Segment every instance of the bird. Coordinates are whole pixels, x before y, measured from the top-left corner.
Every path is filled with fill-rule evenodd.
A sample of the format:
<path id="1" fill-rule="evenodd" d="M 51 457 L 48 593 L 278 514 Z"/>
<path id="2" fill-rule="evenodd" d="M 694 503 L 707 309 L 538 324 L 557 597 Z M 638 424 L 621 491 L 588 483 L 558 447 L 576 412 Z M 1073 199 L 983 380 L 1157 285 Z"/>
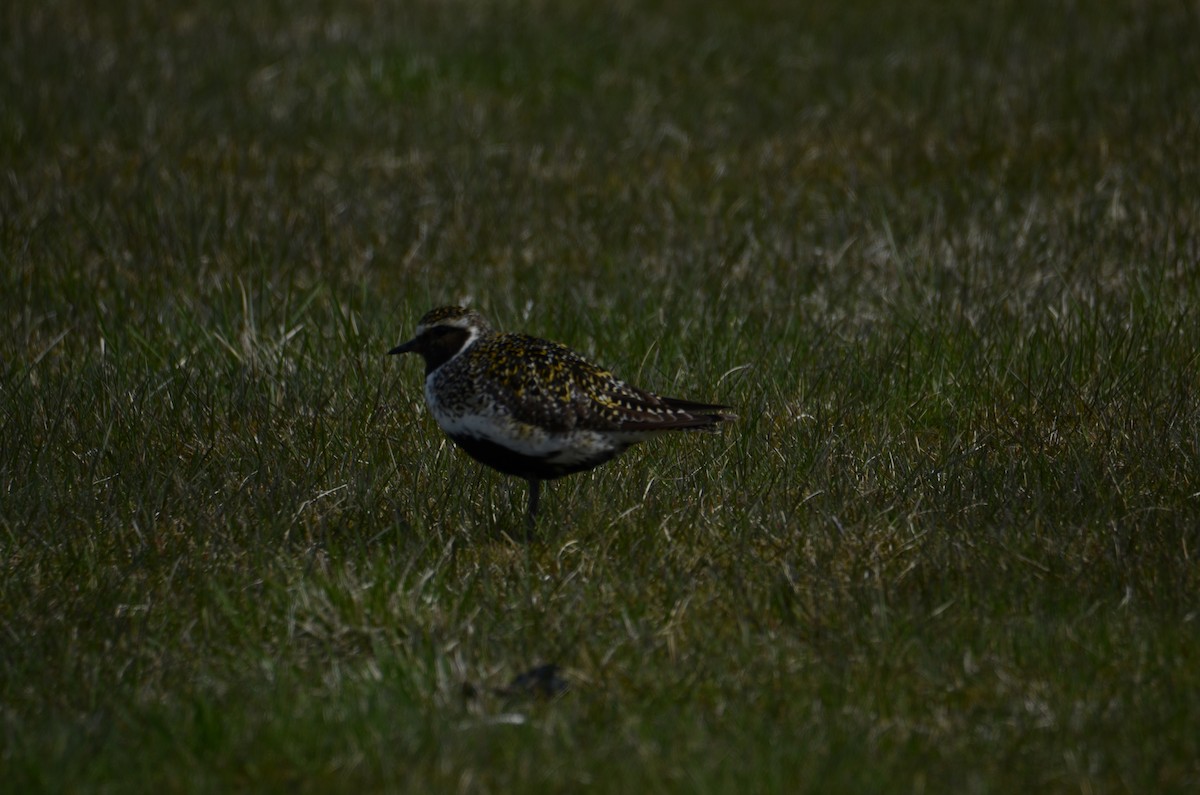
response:
<path id="1" fill-rule="evenodd" d="M 716 431 L 719 425 L 736 419 L 729 406 L 661 396 L 631 385 L 562 344 L 521 333 L 496 331 L 479 311 L 458 306 L 434 308 L 419 319 L 413 337 L 388 351 L 389 355 L 417 353 L 425 364 L 424 397 L 428 410 L 443 432 L 472 458 L 507 475 L 524 479 L 529 484 L 526 520 L 530 533 L 536 524 L 542 482 L 593 469 L 624 452 L 629 447 L 663 433 L 673 431 Z"/>

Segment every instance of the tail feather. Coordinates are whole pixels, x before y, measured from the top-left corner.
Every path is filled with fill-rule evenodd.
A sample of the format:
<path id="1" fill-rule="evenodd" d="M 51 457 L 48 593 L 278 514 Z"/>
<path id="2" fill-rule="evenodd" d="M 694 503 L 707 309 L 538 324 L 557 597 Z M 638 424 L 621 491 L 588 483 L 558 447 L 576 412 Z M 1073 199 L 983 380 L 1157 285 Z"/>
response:
<path id="1" fill-rule="evenodd" d="M 731 412 L 732 407 L 722 404 L 712 404 L 667 397 L 660 397 L 661 402 L 669 408 L 697 414 L 703 414 L 715 416 L 722 421 L 731 421 L 737 419 L 737 415 Z"/>
<path id="2" fill-rule="evenodd" d="M 730 407 L 722 404 L 711 404 L 645 394 L 645 412 L 638 417 L 631 417 L 620 423 L 621 430 L 641 430 L 648 431 L 671 430 L 691 430 L 714 431 L 720 423 L 736 420 L 737 416 L 729 411 Z M 667 414 L 661 411 L 668 408 L 671 413 Z"/>

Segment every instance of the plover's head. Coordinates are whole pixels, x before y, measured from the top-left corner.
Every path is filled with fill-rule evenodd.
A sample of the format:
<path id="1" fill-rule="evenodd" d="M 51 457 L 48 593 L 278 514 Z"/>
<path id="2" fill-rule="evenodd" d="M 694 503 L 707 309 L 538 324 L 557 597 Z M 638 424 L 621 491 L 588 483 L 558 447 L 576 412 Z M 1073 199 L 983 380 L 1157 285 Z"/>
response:
<path id="1" fill-rule="evenodd" d="M 424 358 L 428 375 L 469 347 L 480 337 L 490 331 L 491 327 L 487 320 L 477 311 L 456 306 L 446 306 L 429 311 L 419 321 L 413 338 L 389 351 L 389 354 L 418 353 Z"/>

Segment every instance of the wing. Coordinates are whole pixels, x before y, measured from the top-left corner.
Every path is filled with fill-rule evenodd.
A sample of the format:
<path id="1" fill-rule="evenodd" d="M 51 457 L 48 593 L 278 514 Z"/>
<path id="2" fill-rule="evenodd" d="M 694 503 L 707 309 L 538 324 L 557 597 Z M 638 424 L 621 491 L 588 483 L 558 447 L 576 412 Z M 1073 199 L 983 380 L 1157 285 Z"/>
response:
<path id="1" fill-rule="evenodd" d="M 491 386 L 489 390 L 516 420 L 554 431 L 581 430 L 651 432 L 661 430 L 710 428 L 723 421 L 734 419 L 725 406 L 661 397 L 630 385 L 561 344 L 521 334 L 502 334 L 486 341 L 487 348 L 474 360 L 482 363 L 478 377 Z"/>

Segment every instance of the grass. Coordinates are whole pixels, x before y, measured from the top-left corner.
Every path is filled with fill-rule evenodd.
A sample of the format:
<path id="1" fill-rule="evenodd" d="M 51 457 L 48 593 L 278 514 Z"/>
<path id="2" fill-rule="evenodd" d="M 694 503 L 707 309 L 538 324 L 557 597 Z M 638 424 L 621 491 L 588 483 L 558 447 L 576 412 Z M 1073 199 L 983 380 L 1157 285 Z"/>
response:
<path id="1" fill-rule="evenodd" d="M 1200 783 L 1200 490 L 1200 119 L 1200 18 L 1182 2 L 940 4 L 663 2 L 613 5 L 520 2 L 107 4 L 19 1 L 0 11 L 0 777 L 15 791 L 690 791 L 1190 792 Z M 595 472 L 551 485 L 536 543 L 518 544 L 524 490 L 449 448 L 422 408 L 419 367 L 383 356 L 430 306 L 470 299 L 499 325 L 562 340 L 653 390 L 734 403 L 742 419 L 722 434 L 657 441 Z M 571 687 L 553 700 L 503 692 L 512 677 L 545 661 L 559 664 Z"/>

